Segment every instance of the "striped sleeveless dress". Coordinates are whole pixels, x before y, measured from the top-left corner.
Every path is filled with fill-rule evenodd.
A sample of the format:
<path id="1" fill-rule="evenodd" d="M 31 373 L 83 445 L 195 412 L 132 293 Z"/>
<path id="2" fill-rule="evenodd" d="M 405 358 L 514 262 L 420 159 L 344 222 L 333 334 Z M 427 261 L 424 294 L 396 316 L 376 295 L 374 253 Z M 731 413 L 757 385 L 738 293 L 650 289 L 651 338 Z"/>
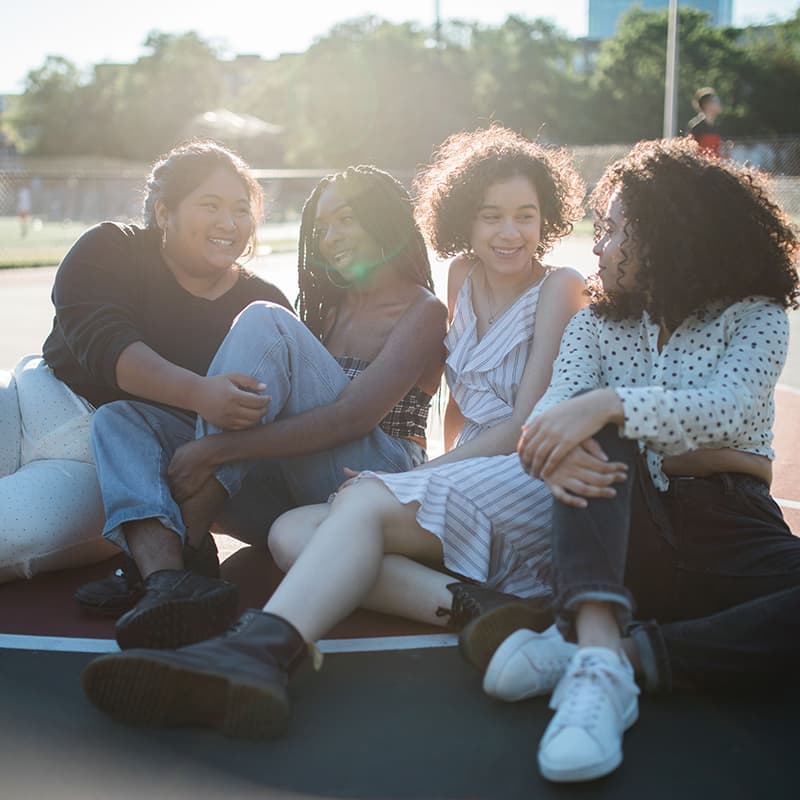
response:
<path id="1" fill-rule="evenodd" d="M 402 504 L 418 503 L 417 522 L 442 541 L 445 566 L 451 571 L 493 589 L 525 597 L 551 595 L 550 529 L 552 497 L 546 485 L 525 473 L 516 454 L 477 458 L 395 474 L 362 473 L 359 479 L 378 478 Z M 454 318 L 445 341 L 448 352 L 445 368 L 448 385 L 466 420 L 456 444 L 465 443 L 484 430 L 510 417 L 531 344 L 540 289 L 552 269 L 539 282 L 521 295 L 478 341 L 477 322 L 473 309 L 471 276 L 467 277 L 456 299 Z"/>

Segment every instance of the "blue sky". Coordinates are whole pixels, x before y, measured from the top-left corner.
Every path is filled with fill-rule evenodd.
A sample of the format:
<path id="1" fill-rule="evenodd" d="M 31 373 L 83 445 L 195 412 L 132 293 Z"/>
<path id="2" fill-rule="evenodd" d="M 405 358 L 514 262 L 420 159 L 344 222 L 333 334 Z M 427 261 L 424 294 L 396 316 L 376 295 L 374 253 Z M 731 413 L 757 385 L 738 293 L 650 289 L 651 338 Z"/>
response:
<path id="1" fill-rule="evenodd" d="M 102 61 L 129 62 L 141 55 L 142 44 L 148 32 L 155 29 L 167 32 L 197 31 L 202 37 L 220 45 L 224 54 L 257 53 L 270 58 L 282 52 L 301 51 L 338 21 L 371 13 L 394 21 L 415 20 L 431 25 L 434 13 L 434 0 L 283 0 L 241 0 L 227 4 L 187 0 L 128 0 L 124 5 L 104 0 L 9 0 L 0 14 L 3 35 L 0 50 L 0 94 L 21 92 L 27 71 L 40 66 L 48 54 L 63 55 L 83 68 Z M 513 12 L 528 17 L 547 17 L 575 37 L 586 34 L 588 0 L 440 0 L 442 16 L 497 23 Z M 800 4 L 799 0 L 734 0 L 734 24 L 743 24 L 790 17 Z"/>

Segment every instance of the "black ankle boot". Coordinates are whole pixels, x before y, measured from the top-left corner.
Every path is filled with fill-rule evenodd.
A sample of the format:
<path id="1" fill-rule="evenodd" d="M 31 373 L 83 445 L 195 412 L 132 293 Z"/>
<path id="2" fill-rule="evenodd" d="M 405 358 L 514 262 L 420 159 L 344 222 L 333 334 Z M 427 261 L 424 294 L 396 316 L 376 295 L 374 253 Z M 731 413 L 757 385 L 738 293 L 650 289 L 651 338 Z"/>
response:
<path id="1" fill-rule="evenodd" d="M 126 555 L 121 566 L 108 577 L 85 584 L 76 590 L 74 597 L 84 613 L 113 618 L 119 616 L 130 609 L 141 599 L 143 592 L 143 583 L 141 575 L 133 559 Z M 183 549 L 184 566 L 186 570 L 208 577 L 218 578 L 220 573 L 218 554 L 216 544 L 211 534 L 207 534 L 196 548 L 186 543 Z"/>
<path id="2" fill-rule="evenodd" d="M 442 615 L 449 615 L 449 627 L 459 631 L 459 645 L 462 656 L 479 670 L 484 672 L 496 649 L 515 630 L 527 628 L 540 633 L 554 622 L 550 598 L 525 599 L 467 583 L 452 583 L 447 587 L 453 595 L 452 607 L 448 610 L 441 610 Z"/>
<path id="3" fill-rule="evenodd" d="M 216 636 L 225 631 L 235 619 L 238 608 L 238 588 L 232 583 L 199 575 L 183 570 L 160 570 L 148 576 L 143 585 L 143 593 L 136 606 L 119 618 L 115 626 L 116 639 L 121 649 L 139 648 L 178 648 Z"/>
<path id="4" fill-rule="evenodd" d="M 156 727 L 198 726 L 212 728 L 227 736 L 249 739 L 268 739 L 281 735 L 287 728 L 289 716 L 288 678 L 307 656 L 308 648 L 300 633 L 283 618 L 256 610 L 247 610 L 233 627 L 221 636 L 174 651 L 133 650 L 101 657 L 90 663 L 83 672 L 82 681 L 85 693 L 93 704 L 116 719 L 129 724 Z"/>

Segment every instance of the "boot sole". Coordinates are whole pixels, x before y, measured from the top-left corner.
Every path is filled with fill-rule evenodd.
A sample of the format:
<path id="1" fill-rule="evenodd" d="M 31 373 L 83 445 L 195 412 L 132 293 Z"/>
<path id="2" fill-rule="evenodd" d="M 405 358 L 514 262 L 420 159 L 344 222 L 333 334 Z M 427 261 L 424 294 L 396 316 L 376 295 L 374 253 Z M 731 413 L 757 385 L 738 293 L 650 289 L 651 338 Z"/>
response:
<path id="1" fill-rule="evenodd" d="M 95 618 L 117 618 L 133 608 L 137 602 L 141 599 L 142 595 L 140 594 L 135 597 L 128 597 L 123 600 L 116 599 L 111 601 L 102 600 L 98 602 L 81 599 L 76 596 L 74 598 L 82 614 Z"/>
<path id="2" fill-rule="evenodd" d="M 521 602 L 504 605 L 483 614 L 465 625 L 459 636 L 459 646 L 462 656 L 481 672 L 485 671 L 495 652 L 505 639 L 515 631 L 524 628 L 540 633 L 552 624 L 553 618 L 549 611 L 533 608 L 529 605 Z"/>
<path id="3" fill-rule="evenodd" d="M 198 726 L 212 729 L 226 736 L 243 739 L 262 740 L 275 738 L 285 733 L 289 718 L 289 704 L 287 694 L 276 687 L 236 682 L 227 676 L 197 671 L 159 659 L 157 654 L 128 653 L 97 659 L 88 665 L 82 675 L 83 689 L 92 703 L 118 721 L 137 726 L 159 728 Z"/>
<path id="4" fill-rule="evenodd" d="M 154 649 L 175 649 L 209 639 L 224 632 L 235 620 L 238 610 L 238 588 L 232 587 L 209 598 L 170 600 L 141 612 L 125 623 L 116 627 L 116 640 L 121 650 L 137 648 Z"/>

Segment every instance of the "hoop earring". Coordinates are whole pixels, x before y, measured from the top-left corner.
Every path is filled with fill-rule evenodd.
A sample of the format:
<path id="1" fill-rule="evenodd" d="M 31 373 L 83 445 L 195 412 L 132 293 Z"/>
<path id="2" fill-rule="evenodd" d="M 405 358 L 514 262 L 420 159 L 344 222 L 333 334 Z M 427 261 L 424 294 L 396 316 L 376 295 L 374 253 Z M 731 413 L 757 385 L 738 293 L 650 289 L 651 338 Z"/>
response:
<path id="1" fill-rule="evenodd" d="M 161 229 L 162 236 L 161 234 L 161 239 L 160 246 L 162 251 L 166 249 L 167 241 L 167 232 L 166 227 Z"/>

